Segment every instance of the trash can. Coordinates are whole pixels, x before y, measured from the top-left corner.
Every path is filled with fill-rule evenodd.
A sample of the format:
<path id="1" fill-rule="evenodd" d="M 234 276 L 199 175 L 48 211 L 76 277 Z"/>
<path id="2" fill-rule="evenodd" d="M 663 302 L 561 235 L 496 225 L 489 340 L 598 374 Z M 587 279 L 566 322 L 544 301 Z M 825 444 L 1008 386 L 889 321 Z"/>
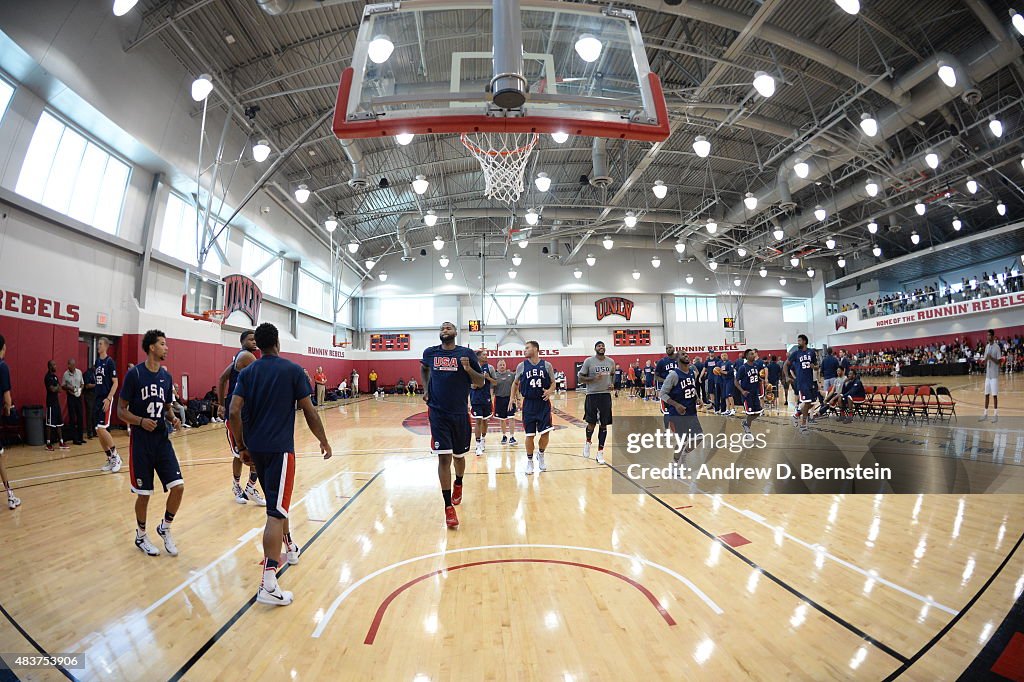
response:
<path id="1" fill-rule="evenodd" d="M 44 418 L 45 411 L 43 406 L 37 405 L 24 406 L 22 411 L 25 423 L 26 441 L 28 445 L 35 446 L 39 446 L 44 445 Z"/>

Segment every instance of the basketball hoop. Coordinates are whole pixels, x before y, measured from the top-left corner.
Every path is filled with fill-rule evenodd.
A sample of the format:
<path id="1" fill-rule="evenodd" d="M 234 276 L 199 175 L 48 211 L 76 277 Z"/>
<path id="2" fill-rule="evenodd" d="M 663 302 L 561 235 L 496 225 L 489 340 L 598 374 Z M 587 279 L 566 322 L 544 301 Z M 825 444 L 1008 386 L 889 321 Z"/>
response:
<path id="1" fill-rule="evenodd" d="M 203 311 L 202 316 L 206 320 L 219 325 L 223 325 L 226 315 L 226 311 L 222 309 L 212 309 Z"/>
<path id="2" fill-rule="evenodd" d="M 516 203 L 524 189 L 524 173 L 528 159 L 539 139 L 539 134 L 530 132 L 479 132 L 475 133 L 462 133 L 460 137 L 463 144 L 479 162 L 486 180 L 486 194 L 488 198 L 510 203 Z"/>

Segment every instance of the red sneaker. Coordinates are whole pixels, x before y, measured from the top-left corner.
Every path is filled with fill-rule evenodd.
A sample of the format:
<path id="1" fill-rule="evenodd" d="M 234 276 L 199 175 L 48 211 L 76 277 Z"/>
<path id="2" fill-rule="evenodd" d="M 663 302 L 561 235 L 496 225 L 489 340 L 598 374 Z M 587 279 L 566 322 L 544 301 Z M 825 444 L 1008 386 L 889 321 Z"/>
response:
<path id="1" fill-rule="evenodd" d="M 462 496 L 463 485 L 457 483 L 453 485 L 451 500 L 453 505 L 458 505 L 461 503 L 463 495 Z"/>
<path id="2" fill-rule="evenodd" d="M 454 506 L 448 506 L 445 508 L 446 522 L 447 527 L 453 529 L 458 527 L 459 523 Z"/>
<path id="3" fill-rule="evenodd" d="M 46 450 L 51 452 L 55 451 L 55 449 L 53 445 L 48 443 L 46 445 Z"/>
<path id="4" fill-rule="evenodd" d="M 64 450 L 69 450 L 70 446 L 63 442 L 61 442 L 59 446 L 59 449 Z"/>

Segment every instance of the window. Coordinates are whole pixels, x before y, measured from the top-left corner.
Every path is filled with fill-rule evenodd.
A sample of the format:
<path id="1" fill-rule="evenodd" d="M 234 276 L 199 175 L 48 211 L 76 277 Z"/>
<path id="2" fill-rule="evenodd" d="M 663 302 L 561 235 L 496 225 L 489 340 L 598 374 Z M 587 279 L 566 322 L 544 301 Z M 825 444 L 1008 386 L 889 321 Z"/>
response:
<path id="1" fill-rule="evenodd" d="M 379 299 L 379 312 L 378 327 L 383 328 L 398 328 L 432 326 L 440 324 L 434 319 L 434 296 L 419 296 L 406 298 L 392 297 Z"/>
<path id="2" fill-rule="evenodd" d="M 808 322 L 808 299 L 782 299 L 783 322 L 804 323 Z"/>
<path id="3" fill-rule="evenodd" d="M 329 295 L 329 284 L 300 269 L 299 276 L 298 307 L 319 315 L 323 315 L 330 312 Z"/>
<path id="4" fill-rule="evenodd" d="M 75 219 L 112 234 L 116 234 L 130 174 L 130 167 L 47 112 L 43 112 L 34 132 L 16 187 L 17 193 Z"/>
<path id="5" fill-rule="evenodd" d="M 257 281 L 263 294 L 278 298 L 281 296 L 283 273 L 283 260 L 273 253 L 251 239 L 244 239 L 241 266 L 242 272 Z M 269 265 L 266 264 L 273 259 Z"/>
<path id="6" fill-rule="evenodd" d="M 538 315 L 538 297 L 534 295 L 528 297 L 524 295 L 496 295 L 493 299 L 488 296 L 485 300 L 485 308 L 484 325 L 507 325 L 507 318 L 514 318 L 518 315 L 518 324 L 535 324 L 539 322 Z"/>
<path id="7" fill-rule="evenodd" d="M 199 222 L 202 218 L 195 206 L 171 192 L 168 198 L 163 220 L 160 241 L 158 250 L 164 253 L 194 266 L 198 266 L 198 256 L 197 235 Z M 211 247 L 204 264 L 204 269 L 220 276 L 224 263 L 216 248 Z M 221 250 L 226 252 L 228 237 L 228 229 L 224 229 L 219 234 L 216 241 Z M 211 217 L 211 227 L 214 234 L 223 227 L 223 223 L 215 220 Z"/>
<path id="8" fill-rule="evenodd" d="M 675 296 L 676 317 L 677 321 L 692 322 L 712 322 L 717 320 L 717 305 L 715 297 Z"/>
<path id="9" fill-rule="evenodd" d="M 1 121 L 13 96 L 15 89 L 11 84 L 1 78 L 0 79 L 0 119 Z"/>

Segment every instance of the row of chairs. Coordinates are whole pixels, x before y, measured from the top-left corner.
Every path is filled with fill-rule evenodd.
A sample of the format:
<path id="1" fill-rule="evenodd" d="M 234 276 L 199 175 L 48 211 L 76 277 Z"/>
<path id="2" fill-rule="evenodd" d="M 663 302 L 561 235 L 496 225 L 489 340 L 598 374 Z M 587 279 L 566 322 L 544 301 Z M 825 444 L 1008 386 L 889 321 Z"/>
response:
<path id="1" fill-rule="evenodd" d="M 934 389 L 929 386 L 892 386 L 865 386 L 866 398 L 855 405 L 855 412 L 863 418 L 873 417 L 877 420 L 888 418 L 893 421 L 899 420 L 907 421 L 929 420 L 934 417 L 944 422 L 956 418 L 956 403 L 946 386 L 939 386 Z"/>

